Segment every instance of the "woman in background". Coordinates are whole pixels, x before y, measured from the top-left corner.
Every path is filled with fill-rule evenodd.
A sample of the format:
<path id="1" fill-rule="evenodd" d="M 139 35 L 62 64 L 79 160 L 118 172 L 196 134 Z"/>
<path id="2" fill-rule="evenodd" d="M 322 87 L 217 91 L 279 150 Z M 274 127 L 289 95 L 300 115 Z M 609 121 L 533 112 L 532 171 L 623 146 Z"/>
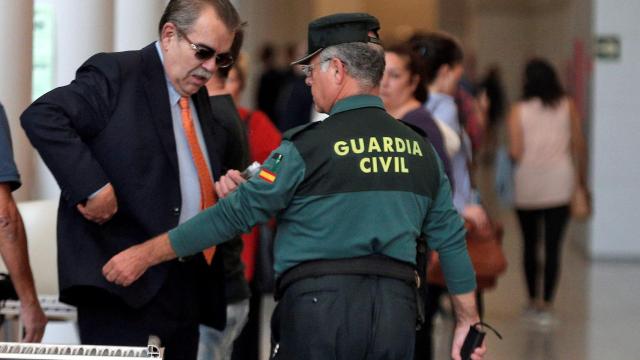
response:
<path id="1" fill-rule="evenodd" d="M 225 90 L 231 95 L 238 110 L 241 119 L 247 130 L 250 152 L 250 160 L 262 163 L 273 150 L 278 147 L 281 141 L 281 134 L 266 114 L 259 110 L 252 110 L 245 107 L 241 106 L 241 96 L 245 87 L 246 75 L 241 63 L 231 68 L 225 83 Z"/>
<path id="2" fill-rule="evenodd" d="M 390 115 L 404 122 L 420 128 L 426 133 L 427 138 L 434 147 L 438 155 L 443 162 L 446 173 L 450 178 L 450 166 L 442 135 L 437 125 L 429 113 L 423 106 L 428 96 L 422 74 L 423 66 L 420 57 L 407 46 L 399 45 L 387 48 L 385 54 L 385 68 L 380 87 L 380 96 L 384 102 L 385 108 Z"/>
<path id="3" fill-rule="evenodd" d="M 579 117 L 573 102 L 565 93 L 552 66 L 544 59 L 533 59 L 526 64 L 522 99 L 512 107 L 508 121 L 508 131 L 510 147 L 510 154 L 515 163 L 514 183 L 515 191 L 514 203 L 524 239 L 523 260 L 529 303 L 526 314 L 531 316 L 542 325 L 550 325 L 554 320 L 550 312 L 559 275 L 561 252 L 561 242 L 569 215 L 569 206 L 576 184 L 585 185 L 586 173 L 585 166 L 586 150 Z M 539 278 L 537 252 L 539 236 L 539 224 L 543 224 L 544 254 L 544 273 L 543 290 L 541 298 L 538 289 Z"/>
<path id="4" fill-rule="evenodd" d="M 463 57 L 462 49 L 455 39 L 444 33 L 427 33 L 414 36 L 411 41 L 413 48 L 421 55 L 425 65 L 425 76 L 429 97 L 425 106 L 435 120 L 453 130 L 460 140 L 461 146 L 451 157 L 451 161 L 453 188 L 453 203 L 460 214 L 478 228 L 485 228 L 488 224 L 488 217 L 479 202 L 479 198 L 472 186 L 471 177 L 469 166 L 472 154 L 471 142 L 459 117 L 459 111 L 454 97 L 464 71 L 462 63 Z"/>

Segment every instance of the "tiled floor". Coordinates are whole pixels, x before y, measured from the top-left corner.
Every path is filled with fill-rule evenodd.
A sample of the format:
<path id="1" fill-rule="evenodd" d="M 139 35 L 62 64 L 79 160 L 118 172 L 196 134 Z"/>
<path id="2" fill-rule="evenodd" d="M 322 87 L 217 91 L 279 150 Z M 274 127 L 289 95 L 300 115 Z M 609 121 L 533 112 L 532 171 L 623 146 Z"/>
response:
<path id="1" fill-rule="evenodd" d="M 488 335 L 489 359 L 495 360 L 518 359 L 538 360 L 611 359 L 640 359 L 640 264 L 624 264 L 612 262 L 591 262 L 585 258 L 583 248 L 586 225 L 574 222 L 570 224 L 563 246 L 563 257 L 560 281 L 555 301 L 555 316 L 558 320 L 557 325 L 545 328 L 528 323 L 522 316 L 522 311 L 527 301 L 521 262 L 521 238 L 517 221 L 512 211 L 500 207 L 491 195 L 491 188 L 483 186 L 490 213 L 505 225 L 505 234 L 503 242 L 509 262 L 509 270 L 500 278 L 497 288 L 485 293 L 486 321 L 500 330 L 504 338 L 501 342 L 494 336 Z M 448 359 L 448 341 L 452 322 L 445 320 L 441 322 L 437 336 L 440 340 L 436 359 Z M 490 172 L 485 171 L 480 178 L 491 179 Z"/>

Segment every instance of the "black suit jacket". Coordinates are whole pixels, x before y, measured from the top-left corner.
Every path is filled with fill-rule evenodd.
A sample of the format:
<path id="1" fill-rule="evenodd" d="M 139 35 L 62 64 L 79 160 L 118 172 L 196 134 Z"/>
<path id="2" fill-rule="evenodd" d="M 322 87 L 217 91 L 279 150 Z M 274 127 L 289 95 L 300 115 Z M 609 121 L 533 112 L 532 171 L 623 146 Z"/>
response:
<path id="1" fill-rule="evenodd" d="M 102 266 L 116 253 L 177 226 L 181 209 L 178 163 L 165 73 L 154 43 L 138 51 L 96 54 L 83 64 L 70 84 L 53 90 L 35 101 L 21 116 L 21 122 L 30 140 L 54 175 L 62 191 L 58 215 L 58 260 L 61 300 L 73 304 L 83 301 L 83 289 L 91 287 L 104 289 L 120 297 L 130 306 L 139 307 L 147 303 L 158 291 L 164 281 L 171 262 L 151 268 L 127 289 L 107 282 L 101 273 Z M 214 178 L 218 178 L 226 166 L 223 160 L 228 150 L 227 133 L 212 113 L 205 88 L 191 97 L 197 110 Z M 76 210 L 76 205 L 109 181 L 114 186 L 119 208 L 114 217 L 102 226 L 88 221 Z M 215 311 L 204 322 L 217 327 L 224 324 L 224 292 L 221 261 L 214 261 L 212 267 L 201 266 L 202 256 L 191 260 L 206 270 L 201 273 L 210 286 L 209 299 L 203 298 L 203 303 Z M 220 300 L 223 306 L 213 306 Z"/>

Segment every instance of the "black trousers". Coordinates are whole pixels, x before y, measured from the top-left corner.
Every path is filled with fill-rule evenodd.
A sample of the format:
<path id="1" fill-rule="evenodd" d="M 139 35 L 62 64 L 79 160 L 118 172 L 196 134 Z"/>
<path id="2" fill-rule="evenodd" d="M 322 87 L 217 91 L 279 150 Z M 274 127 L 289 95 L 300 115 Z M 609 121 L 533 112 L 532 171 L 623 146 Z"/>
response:
<path id="1" fill-rule="evenodd" d="M 82 343 L 89 345 L 146 346 L 150 335 L 157 335 L 161 340 L 161 346 L 165 348 L 164 359 L 171 360 L 196 360 L 199 335 L 198 329 L 199 307 L 196 288 L 199 284 L 191 264 L 173 262 L 164 285 L 150 303 L 138 309 L 130 307 L 119 298 L 103 290 L 96 288 L 86 288 L 86 300 L 77 306 L 80 337 Z"/>
<path id="2" fill-rule="evenodd" d="M 543 209 L 529 210 L 517 209 L 517 213 L 524 241 L 523 260 L 525 274 L 529 297 L 532 300 L 536 298 L 538 294 L 537 286 L 538 282 L 538 259 L 537 252 L 540 236 L 539 228 L 542 223 L 544 230 L 544 288 L 543 299 L 547 302 L 551 301 L 555 292 L 559 275 L 561 250 L 561 244 L 569 215 L 569 206 L 565 206 Z"/>
<path id="3" fill-rule="evenodd" d="M 289 286 L 277 306 L 272 319 L 272 332 L 279 345 L 275 359 L 280 360 L 302 359 L 307 360 L 351 360 L 356 359 L 379 360 L 413 360 L 416 319 L 416 305 L 415 292 L 411 285 L 399 280 L 374 276 L 346 275 L 331 275 L 300 280 Z"/>

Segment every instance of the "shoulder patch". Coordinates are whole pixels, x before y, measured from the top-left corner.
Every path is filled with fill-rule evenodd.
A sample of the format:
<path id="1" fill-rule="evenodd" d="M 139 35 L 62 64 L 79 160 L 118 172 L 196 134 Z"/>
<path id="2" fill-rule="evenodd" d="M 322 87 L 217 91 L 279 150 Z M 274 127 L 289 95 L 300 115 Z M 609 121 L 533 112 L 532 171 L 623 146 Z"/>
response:
<path id="1" fill-rule="evenodd" d="M 322 121 L 318 121 L 314 122 L 311 122 L 307 124 L 301 125 L 288 130 L 283 134 L 283 139 L 290 140 L 291 140 L 299 134 L 308 129 L 310 129 L 318 125 Z"/>

